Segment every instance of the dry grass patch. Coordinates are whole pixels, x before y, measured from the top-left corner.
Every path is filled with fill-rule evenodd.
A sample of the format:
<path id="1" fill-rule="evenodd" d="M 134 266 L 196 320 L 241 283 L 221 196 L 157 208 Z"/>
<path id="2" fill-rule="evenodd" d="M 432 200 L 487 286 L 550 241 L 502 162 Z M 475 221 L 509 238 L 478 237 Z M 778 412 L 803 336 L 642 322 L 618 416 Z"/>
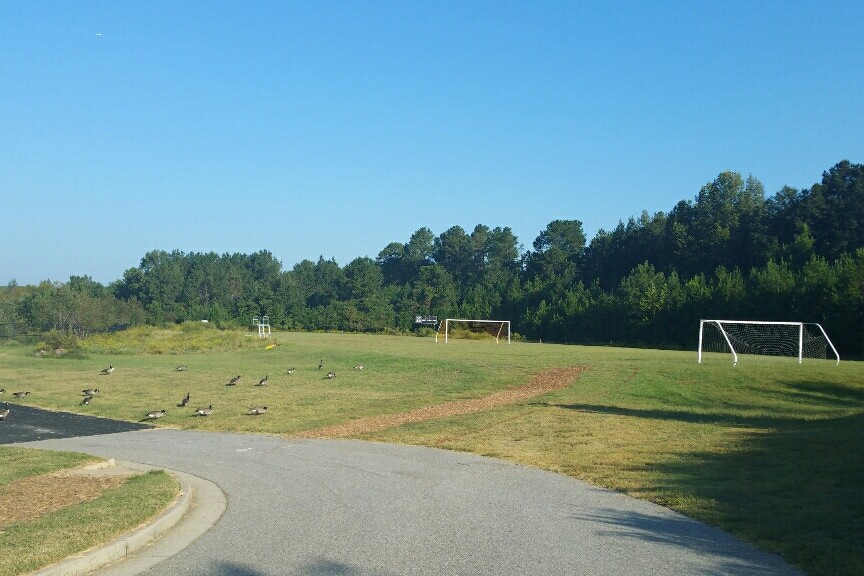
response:
<path id="1" fill-rule="evenodd" d="M 0 487 L 0 510 L 3 510 L 3 515 L 0 519 L 0 532 L 6 526 L 18 522 L 34 520 L 67 506 L 96 499 L 107 490 L 121 485 L 129 478 L 125 476 L 95 476 L 79 475 L 73 476 L 67 473 L 55 473 L 22 479 Z"/>

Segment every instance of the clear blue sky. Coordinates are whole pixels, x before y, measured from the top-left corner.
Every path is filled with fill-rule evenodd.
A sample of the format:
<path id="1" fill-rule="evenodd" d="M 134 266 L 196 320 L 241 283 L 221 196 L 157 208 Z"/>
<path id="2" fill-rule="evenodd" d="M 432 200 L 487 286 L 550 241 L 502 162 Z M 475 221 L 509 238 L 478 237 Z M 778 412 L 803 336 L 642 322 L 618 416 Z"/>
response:
<path id="1" fill-rule="evenodd" d="M 806 189 L 839 160 L 864 163 L 864 43 L 860 2 L 803 1 L 559 2 L 464 1 L 85 2 L 0 0 L 0 282 L 67 281 L 70 275 L 88 275 L 107 285 L 153 249 L 227 253 L 270 250 L 287 270 L 302 259 L 332 258 L 342 266 L 359 256 L 375 257 L 390 241 L 406 242 L 420 226 L 439 234 L 451 226 L 510 226 L 526 249 L 551 220 L 581 219 L 588 238 L 642 212 L 667 212 L 727 168 L 760 179 L 770 197 L 784 185 Z"/>

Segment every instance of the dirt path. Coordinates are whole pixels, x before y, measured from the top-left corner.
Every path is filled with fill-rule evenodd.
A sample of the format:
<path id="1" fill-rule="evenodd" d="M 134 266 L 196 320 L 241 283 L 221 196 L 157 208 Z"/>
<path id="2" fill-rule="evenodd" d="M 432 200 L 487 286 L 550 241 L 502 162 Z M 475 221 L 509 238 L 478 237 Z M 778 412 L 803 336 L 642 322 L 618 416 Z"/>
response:
<path id="1" fill-rule="evenodd" d="M 526 385 L 474 399 L 456 401 L 415 409 L 407 412 L 363 418 L 344 423 L 317 428 L 297 434 L 295 437 L 327 439 L 348 437 L 359 434 L 378 431 L 408 423 L 413 423 L 478 412 L 488 409 L 512 404 L 553 391 L 561 389 L 571 384 L 585 368 L 583 365 L 574 367 L 551 369 L 537 375 Z"/>

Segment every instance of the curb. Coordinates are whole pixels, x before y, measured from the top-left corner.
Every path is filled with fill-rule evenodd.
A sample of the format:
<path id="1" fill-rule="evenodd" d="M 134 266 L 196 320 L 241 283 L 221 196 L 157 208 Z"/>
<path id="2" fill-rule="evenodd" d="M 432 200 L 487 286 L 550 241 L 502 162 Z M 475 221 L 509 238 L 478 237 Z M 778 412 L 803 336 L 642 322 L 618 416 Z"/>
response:
<path id="1" fill-rule="evenodd" d="M 144 473 L 154 470 L 163 470 L 171 474 L 180 483 L 180 496 L 165 510 L 150 520 L 147 524 L 124 534 L 100 546 L 77 554 L 60 562 L 34 572 L 29 576 L 80 576 L 128 559 L 132 562 L 132 555 L 147 546 L 158 547 L 160 538 L 184 520 L 189 519 L 182 534 L 172 542 L 168 553 L 144 556 L 136 559 L 137 569 L 122 563 L 121 574 L 133 574 L 149 567 L 180 551 L 215 524 L 228 505 L 224 493 L 212 482 L 182 472 L 131 462 L 118 461 L 117 466 L 131 471 Z M 197 509 L 190 515 L 190 508 Z"/>

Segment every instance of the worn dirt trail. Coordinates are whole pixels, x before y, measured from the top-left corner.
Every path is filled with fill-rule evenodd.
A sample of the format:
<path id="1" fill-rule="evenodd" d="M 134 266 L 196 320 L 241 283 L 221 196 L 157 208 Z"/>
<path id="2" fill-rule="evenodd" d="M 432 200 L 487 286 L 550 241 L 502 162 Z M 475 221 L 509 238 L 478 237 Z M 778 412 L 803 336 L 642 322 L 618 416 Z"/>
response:
<path id="1" fill-rule="evenodd" d="M 407 412 L 363 418 L 339 424 L 322 427 L 299 433 L 295 437 L 325 439 L 342 438 L 370 432 L 378 431 L 408 423 L 413 423 L 478 412 L 488 409 L 512 404 L 566 387 L 576 380 L 585 367 L 580 365 L 571 367 L 551 369 L 538 374 L 526 385 L 487 395 L 479 398 L 449 402 L 415 409 Z"/>

